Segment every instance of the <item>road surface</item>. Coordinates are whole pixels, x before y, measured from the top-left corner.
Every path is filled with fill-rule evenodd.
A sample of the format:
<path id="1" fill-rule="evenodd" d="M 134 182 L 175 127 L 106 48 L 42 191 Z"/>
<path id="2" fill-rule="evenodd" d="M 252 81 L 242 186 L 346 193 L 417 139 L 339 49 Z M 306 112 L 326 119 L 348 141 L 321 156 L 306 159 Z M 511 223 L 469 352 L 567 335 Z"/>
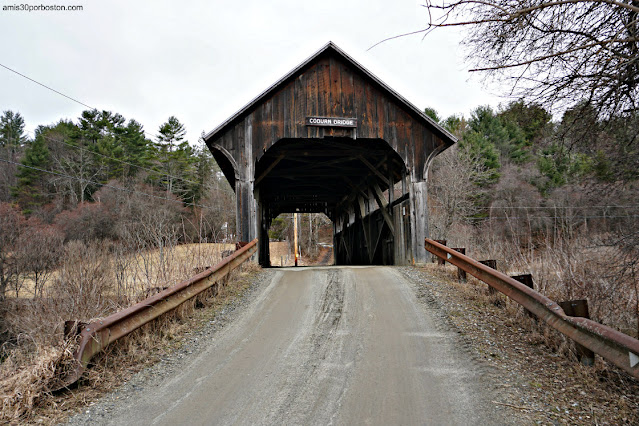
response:
<path id="1" fill-rule="evenodd" d="M 491 387 L 481 368 L 464 349 L 460 338 L 447 324 L 434 304 L 425 302 L 416 296 L 417 285 L 403 276 L 399 269 L 388 267 L 318 267 L 280 269 L 236 321 L 217 334 L 204 351 L 193 357 L 179 373 L 165 380 L 158 386 L 144 389 L 133 401 L 126 402 L 106 419 L 111 424 L 206 425 L 210 424 L 337 425 L 369 424 L 382 425 L 430 424 L 434 425 L 505 424 L 491 401 Z"/>

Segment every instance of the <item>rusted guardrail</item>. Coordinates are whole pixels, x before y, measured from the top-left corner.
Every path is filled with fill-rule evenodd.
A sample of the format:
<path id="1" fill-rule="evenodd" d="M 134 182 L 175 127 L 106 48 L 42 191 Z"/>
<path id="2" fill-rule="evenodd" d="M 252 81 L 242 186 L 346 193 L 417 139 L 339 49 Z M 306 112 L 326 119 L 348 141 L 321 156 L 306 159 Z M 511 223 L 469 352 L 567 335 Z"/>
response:
<path id="1" fill-rule="evenodd" d="M 576 342 L 598 354 L 635 377 L 639 379 L 639 341 L 627 335 L 606 326 L 585 318 L 567 316 L 557 303 L 510 277 L 454 250 L 427 238 L 425 242 L 426 250 L 462 269 L 499 291 L 518 303 L 551 326 Z"/>
<path id="2" fill-rule="evenodd" d="M 214 285 L 218 281 L 228 275 L 231 271 L 251 257 L 257 249 L 257 238 L 238 250 L 230 256 L 225 258 L 215 266 L 200 273 L 192 278 L 175 285 L 128 308 L 104 318 L 85 325 L 81 329 L 79 346 L 74 355 L 77 364 L 72 372 L 62 380 L 58 390 L 66 388 L 78 381 L 88 365 L 93 356 L 102 350 L 111 343 L 137 329 L 163 314 L 170 311 Z"/>

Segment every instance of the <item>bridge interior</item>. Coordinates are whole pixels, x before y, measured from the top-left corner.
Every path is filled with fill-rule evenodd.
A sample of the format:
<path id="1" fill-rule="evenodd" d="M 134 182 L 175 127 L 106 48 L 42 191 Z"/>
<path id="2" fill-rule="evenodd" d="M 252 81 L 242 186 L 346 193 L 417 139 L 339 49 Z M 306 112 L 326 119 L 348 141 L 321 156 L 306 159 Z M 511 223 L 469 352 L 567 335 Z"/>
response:
<path id="1" fill-rule="evenodd" d="M 403 159 L 382 139 L 354 139 L 346 137 L 332 137 L 320 139 L 283 139 L 274 144 L 258 161 L 255 168 L 255 198 L 260 207 L 260 262 L 264 265 L 269 263 L 268 229 L 273 219 L 282 213 L 324 213 L 333 221 L 335 261 L 339 264 L 394 264 L 394 251 L 395 226 L 392 209 L 406 200 L 406 169 Z"/>

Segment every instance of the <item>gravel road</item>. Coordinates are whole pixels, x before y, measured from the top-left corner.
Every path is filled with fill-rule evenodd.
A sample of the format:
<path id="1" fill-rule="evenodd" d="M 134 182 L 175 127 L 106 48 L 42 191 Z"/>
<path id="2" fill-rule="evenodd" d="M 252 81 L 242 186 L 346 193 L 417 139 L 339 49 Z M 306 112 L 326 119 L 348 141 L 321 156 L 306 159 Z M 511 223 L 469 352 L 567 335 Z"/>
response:
<path id="1" fill-rule="evenodd" d="M 192 353 L 173 374 L 137 387 L 134 396 L 98 404 L 85 414 L 70 420 L 73 425 L 88 421 L 93 424 L 193 424 L 349 424 L 431 424 L 435 425 L 500 424 L 517 423 L 516 419 L 506 416 L 493 404 L 495 380 L 485 366 L 474 359 L 432 298 L 401 269 L 389 267 L 320 267 L 280 269 L 272 273 L 233 322 L 209 337 L 202 350 Z M 100 413 L 107 404 L 109 409 Z"/>

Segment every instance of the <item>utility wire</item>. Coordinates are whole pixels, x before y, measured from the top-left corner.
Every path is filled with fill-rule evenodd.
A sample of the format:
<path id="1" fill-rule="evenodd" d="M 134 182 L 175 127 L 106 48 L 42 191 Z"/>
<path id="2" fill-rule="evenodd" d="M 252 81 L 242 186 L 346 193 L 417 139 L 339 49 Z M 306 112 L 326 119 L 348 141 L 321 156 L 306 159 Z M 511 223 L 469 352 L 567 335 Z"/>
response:
<path id="1" fill-rule="evenodd" d="M 65 174 L 35 167 L 26 165 L 6 159 L 0 158 L 0 161 L 38 171 L 62 177 L 73 179 L 84 182 L 87 182 L 96 185 L 126 192 L 134 194 L 140 194 L 149 197 L 163 200 L 183 204 L 181 205 L 193 206 L 203 208 L 214 209 L 213 207 L 194 203 L 186 203 L 182 201 L 159 196 L 140 191 L 132 190 L 112 185 L 102 183 L 79 177 L 72 176 Z"/>
<path id="2" fill-rule="evenodd" d="M 35 83 L 68 99 L 79 104 L 92 110 L 99 110 L 96 108 L 88 105 L 74 98 L 63 93 L 33 79 L 11 68 L 0 63 L 0 66 L 26 79 Z M 151 135 L 143 129 L 143 133 L 150 139 L 152 140 L 158 136 Z"/>
<path id="3" fill-rule="evenodd" d="M 494 206 L 478 208 L 484 210 L 519 209 L 583 209 L 606 208 L 634 208 L 639 207 L 639 205 L 601 205 L 597 206 L 520 206 L 500 207 Z M 435 209 L 444 209 L 447 207 L 441 206 L 431 206 L 428 208 Z"/>
<path id="4" fill-rule="evenodd" d="M 88 105 L 63 93 L 56 90 L 27 76 L 11 68 L 0 63 L 0 66 L 16 74 L 37 84 L 64 97 L 65 97 L 81 105 L 93 110 L 97 108 L 95 108 Z"/>
<path id="5" fill-rule="evenodd" d="M 576 219 L 609 218 L 639 218 L 639 215 L 623 215 L 625 216 L 617 215 L 590 215 L 588 216 L 575 216 L 570 218 L 563 216 L 494 216 L 482 218 L 472 217 L 465 217 L 465 219 L 469 219 L 481 221 L 482 220 L 498 220 L 521 219 Z"/>
<path id="6" fill-rule="evenodd" d="M 97 108 L 88 105 L 76 99 L 37 81 L 15 70 L 0 63 L 0 66 L 18 75 L 66 98 L 92 110 L 97 110 Z M 163 173 L 137 165 L 95 152 L 89 151 L 100 156 L 135 167 L 155 173 L 160 173 L 165 176 L 193 184 L 198 184 L 198 183 L 182 178 Z M 59 141 L 45 137 L 47 139 L 55 142 L 62 143 L 75 148 L 87 151 L 85 148 L 73 145 L 63 141 Z M 143 130 L 144 134 L 151 139 L 153 138 L 150 134 Z M 34 132 L 27 132 L 32 134 Z"/>

